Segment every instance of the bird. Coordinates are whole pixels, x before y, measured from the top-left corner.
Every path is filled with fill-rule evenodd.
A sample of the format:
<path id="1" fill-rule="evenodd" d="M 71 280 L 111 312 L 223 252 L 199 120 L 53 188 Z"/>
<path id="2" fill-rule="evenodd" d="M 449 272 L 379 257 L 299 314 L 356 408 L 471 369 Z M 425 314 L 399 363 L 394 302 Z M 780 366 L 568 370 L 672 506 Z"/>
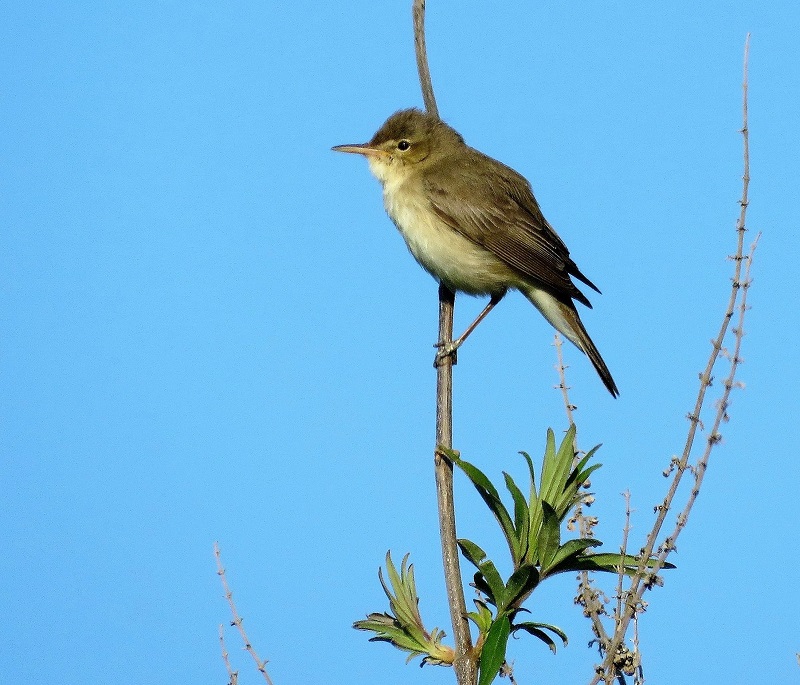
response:
<path id="1" fill-rule="evenodd" d="M 439 282 L 454 292 L 491 297 L 488 305 L 460 337 L 438 353 L 437 358 L 454 353 L 485 316 L 511 289 L 521 292 L 557 330 L 588 357 L 608 391 L 616 398 L 620 393 L 607 366 L 581 320 L 575 302 L 591 308 L 591 303 L 573 281 L 573 277 L 599 294 L 601 290 L 580 271 L 562 240 L 544 216 L 528 181 L 515 170 L 467 145 L 462 136 L 437 116 L 413 107 L 393 113 L 367 143 L 334 146 L 332 150 L 365 156 L 371 172 L 381 182 L 385 209 L 404 239 L 415 260 Z"/>

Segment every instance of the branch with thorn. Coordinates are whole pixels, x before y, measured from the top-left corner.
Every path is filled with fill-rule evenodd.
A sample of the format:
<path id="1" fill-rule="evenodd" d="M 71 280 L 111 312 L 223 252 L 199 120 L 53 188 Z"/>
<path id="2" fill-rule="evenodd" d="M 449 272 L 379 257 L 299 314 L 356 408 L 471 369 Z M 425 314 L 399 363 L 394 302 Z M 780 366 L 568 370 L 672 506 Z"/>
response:
<path id="1" fill-rule="evenodd" d="M 231 610 L 232 618 L 230 625 L 237 628 L 244 645 L 244 649 L 250 654 L 254 661 L 258 670 L 262 675 L 267 685 L 273 685 L 272 681 L 266 670 L 266 662 L 259 657 L 245 631 L 242 618 L 239 614 L 233 598 L 232 592 L 227 581 L 225 569 L 222 563 L 219 545 L 215 541 L 214 548 L 214 553 L 217 565 L 217 571 L 223 587 L 225 597 Z M 228 654 L 225 647 L 223 626 L 220 625 L 220 639 L 223 657 L 230 679 L 230 685 L 236 685 L 238 678 L 238 672 L 233 671 L 228 658 Z"/>
<path id="2" fill-rule="evenodd" d="M 744 235 L 746 231 L 746 212 L 749 202 L 749 180 L 748 77 L 749 33 L 745 41 L 743 79 L 743 125 L 741 131 L 743 139 L 743 183 L 739 217 L 736 224 L 737 252 L 729 258 L 734 262 L 734 272 L 728 304 L 717 336 L 711 342 L 712 349 L 706 367 L 699 375 L 700 385 L 694 408 L 688 415 L 690 425 L 684 449 L 680 457 L 673 457 L 663 475 L 673 477 L 666 496 L 661 504 L 655 507 L 656 519 L 642 550 L 641 559 L 648 559 L 656 549 L 658 562 L 654 568 L 640 567 L 638 572 L 633 576 L 621 614 L 615 617 L 615 632 L 605 651 L 605 656 L 590 685 L 595 685 L 602 681 L 609 685 L 622 675 L 617 662 L 629 625 L 643 604 L 643 593 L 659 583 L 658 572 L 667 558 L 676 548 L 677 539 L 687 523 L 690 512 L 699 494 L 711 452 L 721 441 L 720 427 L 723 421 L 727 421 L 731 390 L 742 385 L 734 380 L 742 360 L 740 352 L 744 333 L 744 319 L 747 308 L 747 295 L 750 282 L 750 270 L 759 237 L 758 235 L 746 255 L 744 249 Z M 729 370 L 723 384 L 722 394 L 715 404 L 716 411 L 702 454 L 694 463 L 690 463 L 698 429 L 704 430 L 700 418 L 713 377 L 712 372 L 720 356 L 729 360 Z M 672 506 L 683 476 L 687 471 L 693 475 L 694 481 L 684 506 L 676 518 L 675 528 L 661 544 L 656 544 L 668 514 Z M 729 329 L 729 324 L 738 310 L 738 324 L 732 328 L 734 343 L 732 352 L 726 351 L 723 344 Z"/>

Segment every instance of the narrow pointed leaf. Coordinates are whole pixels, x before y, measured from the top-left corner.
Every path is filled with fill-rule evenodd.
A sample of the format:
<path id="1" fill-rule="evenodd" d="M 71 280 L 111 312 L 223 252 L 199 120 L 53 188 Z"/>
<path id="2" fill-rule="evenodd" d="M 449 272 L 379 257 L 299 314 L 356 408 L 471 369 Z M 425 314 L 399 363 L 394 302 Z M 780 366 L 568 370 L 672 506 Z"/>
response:
<path id="1" fill-rule="evenodd" d="M 635 572 L 639 565 L 639 558 L 634 555 L 624 555 L 611 553 L 587 554 L 586 559 L 593 562 L 603 570 L 607 570 L 612 572 L 616 572 L 620 564 L 623 564 L 627 572 Z M 650 558 L 645 565 L 645 568 L 652 568 L 656 562 L 656 558 Z M 667 569 L 675 569 L 675 565 L 668 562 L 665 562 L 662 568 Z"/>
<path id="2" fill-rule="evenodd" d="M 485 602 L 478 599 L 473 600 L 478 611 L 468 613 L 467 615 L 475 624 L 478 627 L 480 635 L 485 636 L 488 632 L 491 626 L 492 620 L 492 614 Z"/>
<path id="3" fill-rule="evenodd" d="M 542 519 L 542 512 L 540 499 L 536 489 L 536 480 L 534 464 L 528 453 L 524 452 L 519 452 L 525 459 L 528 466 L 530 478 L 529 511 L 529 520 L 527 528 L 527 548 L 523 556 L 521 561 L 528 563 L 536 563 L 538 560 L 538 542 Z"/>
<path id="4" fill-rule="evenodd" d="M 480 568 L 480 564 L 486 559 L 486 554 L 478 545 L 467 539 L 458 539 L 457 542 L 462 553 L 468 561 L 478 568 Z"/>
<path id="5" fill-rule="evenodd" d="M 588 451 L 585 456 L 587 460 L 587 461 L 599 450 L 602 445 L 603 444 L 598 444 Z"/>
<path id="6" fill-rule="evenodd" d="M 419 611 L 419 599 L 417 595 L 414 577 L 413 565 L 408 563 L 409 555 L 405 555 L 402 561 L 399 573 L 391 558 L 391 554 L 387 551 L 386 564 L 388 583 L 383 576 L 383 570 L 379 568 L 379 579 L 389 601 L 391 613 L 375 613 L 368 615 L 366 620 L 358 621 L 353 624 L 355 628 L 376 633 L 369 641 L 385 641 L 410 654 L 408 661 L 416 656 L 423 656 L 422 664 L 452 664 L 455 656 L 453 649 L 440 643 L 446 633 L 434 627 L 429 633 L 425 629 Z"/>
<path id="7" fill-rule="evenodd" d="M 555 436 L 553 430 L 548 428 L 546 440 L 546 447 L 542 462 L 541 479 L 539 489 L 539 499 L 545 499 L 547 488 L 547 484 L 552 478 L 551 473 L 556 455 Z"/>
<path id="8" fill-rule="evenodd" d="M 563 491 L 569 475 L 574 455 L 574 438 L 576 430 L 573 423 L 567 432 L 553 458 L 544 460 L 542 469 L 541 498 L 552 505 L 556 502 L 559 496 Z"/>
<path id="9" fill-rule="evenodd" d="M 510 623 L 507 616 L 501 615 L 492 625 L 488 633 L 481 652 L 479 667 L 479 678 L 478 685 L 490 685 L 497 676 L 501 667 L 505 660 L 505 654 L 510 631 Z"/>
<path id="10" fill-rule="evenodd" d="M 498 492 L 490 480 L 482 471 L 472 464 L 458 457 L 454 457 L 453 461 L 468 477 L 477 488 L 484 490 L 496 500 L 500 502 L 500 497 Z"/>
<path id="11" fill-rule="evenodd" d="M 462 552 L 469 562 L 478 568 L 481 579 L 485 581 L 485 585 L 478 588 L 484 592 L 488 589 L 488 593 L 493 603 L 502 598 L 505 587 L 501 577 L 494 564 L 491 560 L 486 559 L 486 554 L 477 544 L 465 539 L 459 539 L 457 542 Z M 480 582 L 476 573 L 476 585 Z"/>
<path id="12" fill-rule="evenodd" d="M 532 459 L 527 452 L 523 451 L 519 453 L 524 457 L 528 466 L 530 479 L 530 486 L 529 501 L 534 501 L 538 499 L 538 494 L 536 488 L 536 483 L 535 470 Z"/>
<path id="13" fill-rule="evenodd" d="M 568 540 L 558 550 L 551 561 L 549 566 L 554 567 L 564 562 L 570 557 L 580 555 L 584 553 L 587 548 L 600 546 L 602 544 L 599 540 L 584 538 Z"/>
<path id="14" fill-rule="evenodd" d="M 401 565 L 401 571 L 399 575 L 388 551 L 386 557 L 386 566 L 392 588 L 395 596 L 390 595 L 379 569 L 379 577 L 390 602 L 390 607 L 404 627 L 411 632 L 421 635 L 424 631 L 422 627 L 422 621 L 418 607 L 418 598 L 416 592 L 413 569 L 413 565 L 408 566 L 409 553 L 404 556 Z"/>
<path id="15" fill-rule="evenodd" d="M 513 480 L 510 475 L 504 472 L 505 483 L 507 488 L 511 494 L 514 502 L 514 513 L 515 533 L 513 542 L 508 540 L 513 562 L 515 567 L 523 557 L 527 547 L 529 520 L 529 513 L 527 501 L 519 488 Z"/>
<path id="16" fill-rule="evenodd" d="M 587 464 L 596 451 L 599 449 L 600 445 L 597 445 L 584 456 L 574 468 L 567 481 L 568 486 L 575 484 L 575 488 L 580 488 L 594 471 L 602 466 L 599 462 L 586 468 Z"/>
<path id="17" fill-rule="evenodd" d="M 551 502 L 559 516 L 563 520 L 567 514 L 584 496 L 582 489 L 592 473 L 598 468 L 600 468 L 601 464 L 595 464 L 587 468 L 582 468 L 583 460 L 570 473 L 561 493 Z"/>
<path id="18" fill-rule="evenodd" d="M 486 598 L 487 602 L 496 606 L 497 602 L 492 590 L 481 572 L 477 571 L 473 577 L 473 582 L 476 590 L 477 590 Z"/>
<path id="19" fill-rule="evenodd" d="M 492 597 L 499 601 L 503 597 L 505 586 L 501 577 L 494 564 L 489 559 L 481 564 L 480 571 L 483 577 L 486 581 L 491 591 Z"/>
<path id="20" fill-rule="evenodd" d="M 513 522 L 507 510 L 501 500 L 498 492 L 487 476 L 475 466 L 455 456 L 453 461 L 468 477 L 499 523 L 508 541 L 515 539 L 516 535 Z"/>
<path id="21" fill-rule="evenodd" d="M 543 520 L 538 542 L 539 560 L 540 564 L 543 569 L 549 566 L 560 545 L 560 523 L 556 514 L 552 507 L 546 502 L 542 502 Z"/>
<path id="22" fill-rule="evenodd" d="M 541 622 L 524 622 L 519 624 L 515 624 L 512 628 L 512 632 L 521 627 L 528 626 L 534 627 L 555 633 L 562 641 L 564 646 L 568 646 L 568 638 L 565 632 L 555 625 Z"/>
<path id="23" fill-rule="evenodd" d="M 554 654 L 556 653 L 556 642 L 547 634 L 546 630 L 554 633 L 562 640 L 563 646 L 567 646 L 568 642 L 566 634 L 561 630 L 555 626 L 542 623 L 528 622 L 513 625 L 512 631 L 516 632 L 520 630 L 524 631 L 545 642 Z"/>
<path id="24" fill-rule="evenodd" d="M 525 564 L 516 570 L 509 579 L 505 588 L 502 606 L 498 606 L 498 611 L 505 609 L 512 609 L 517 608 L 517 605 L 527 597 L 538 584 L 540 579 L 538 570 L 533 565 Z"/>

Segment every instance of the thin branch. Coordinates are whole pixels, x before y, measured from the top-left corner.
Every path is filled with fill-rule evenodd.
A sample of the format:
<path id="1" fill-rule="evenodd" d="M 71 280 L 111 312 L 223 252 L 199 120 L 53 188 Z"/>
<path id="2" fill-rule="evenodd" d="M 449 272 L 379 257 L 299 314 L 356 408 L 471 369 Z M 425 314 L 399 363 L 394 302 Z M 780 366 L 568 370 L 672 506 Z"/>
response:
<path id="1" fill-rule="evenodd" d="M 575 599 L 575 603 L 583 607 L 583 615 L 590 619 L 592 630 L 602 650 L 610 641 L 601 618 L 606 613 L 601 593 L 597 588 L 593 586 L 588 571 L 581 571 L 578 575 L 578 593 Z M 557 332 L 554 336 L 554 344 L 557 355 L 557 368 L 560 383 L 556 386 L 561 392 L 566 414 L 570 425 L 574 425 L 574 417 L 573 413 L 577 408 L 569 399 L 569 388 L 566 378 L 566 372 L 567 366 L 564 362 L 563 353 L 563 342 L 561 337 Z M 569 529 L 573 530 L 576 523 L 582 538 L 593 538 L 593 529 L 597 522 L 596 517 L 585 517 L 583 509 L 583 501 L 579 501 L 575 508 L 575 512 L 568 525 Z M 577 463 L 579 456 L 578 444 L 574 444 L 575 458 L 573 462 L 573 467 Z"/>
<path id="2" fill-rule="evenodd" d="M 214 548 L 214 553 L 217 564 L 217 572 L 220 577 L 223 586 L 225 597 L 228 602 L 232 615 L 231 625 L 236 627 L 239 632 L 244 644 L 244 649 L 248 651 L 255 662 L 258 669 L 262 674 L 267 684 L 272 685 L 272 681 L 267 672 L 266 667 L 266 661 L 260 659 L 252 645 L 245 631 L 242 619 L 239 614 L 233 599 L 233 596 L 227 581 L 224 567 L 222 563 L 219 545 L 215 541 Z"/>
<path id="3" fill-rule="evenodd" d="M 577 409 L 576 405 L 573 405 L 570 401 L 568 392 L 571 387 L 567 385 L 566 376 L 566 371 L 567 367 L 564 362 L 563 355 L 563 341 L 557 332 L 554 336 L 554 345 L 556 349 L 557 357 L 557 363 L 556 367 L 559 377 L 559 383 L 557 387 L 561 392 L 568 421 L 570 425 L 574 424 L 573 411 Z"/>
<path id="4" fill-rule="evenodd" d="M 445 583 L 452 624 L 456 655 L 454 667 L 459 685 L 474 685 L 477 681 L 477 667 L 468 620 L 460 567 L 456 528 L 453 483 L 453 466 L 437 449 L 434 459 L 437 499 Z M 452 367 L 455 362 L 455 355 L 448 355 L 437 363 L 436 440 L 436 445 L 452 448 Z M 417 64 L 424 103 L 428 113 L 439 116 L 432 85 L 425 44 L 425 0 L 414 0 L 412 10 Z M 441 283 L 439 289 L 439 350 L 452 341 L 455 294 Z"/>
<path id="5" fill-rule="evenodd" d="M 633 615 L 634 629 L 634 650 L 629 649 L 623 642 L 618 645 L 615 651 L 614 662 L 614 672 L 621 684 L 625 682 L 624 675 L 633 675 L 637 683 L 636 672 L 640 668 L 641 658 L 638 647 L 638 617 L 642 608 L 638 606 Z M 616 606 L 614 617 L 616 623 L 623 614 L 629 599 L 629 593 L 623 590 L 625 576 L 624 567 L 620 564 L 618 571 L 616 593 Z M 623 528 L 623 536 L 620 551 L 624 558 L 628 553 L 628 544 L 631 528 L 631 497 L 630 492 L 626 490 L 623 494 L 625 501 L 625 524 Z"/>
<path id="6" fill-rule="evenodd" d="M 691 469 L 694 476 L 694 483 L 685 506 L 677 518 L 675 528 L 667 540 L 669 544 L 664 544 L 659 556 L 659 560 L 663 561 L 674 547 L 680 533 L 684 528 L 693 505 L 699 493 L 706 470 L 709 457 L 713 447 L 721 441 L 719 430 L 722 422 L 728 420 L 727 409 L 729 405 L 729 397 L 732 389 L 738 385 L 735 381 L 735 377 L 738 366 L 743 362 L 740 353 L 744 333 L 743 328 L 744 318 L 747 308 L 747 295 L 750 283 L 750 272 L 754 253 L 760 236 L 760 232 L 751 246 L 746 259 L 747 264 L 744 279 L 741 284 L 742 292 L 741 301 L 738 307 L 739 315 L 737 326 L 734 330 L 734 350 L 730 358 L 730 371 L 724 382 L 724 390 L 722 396 L 717 404 L 717 410 L 711 431 L 707 438 L 705 450 L 695 466 Z"/>
<path id="7" fill-rule="evenodd" d="M 427 57 L 424 26 L 425 18 L 425 0 L 414 0 L 412 9 L 415 44 L 415 52 L 424 104 L 427 112 L 439 118 L 439 114 L 435 99 Z"/>
<path id="8" fill-rule="evenodd" d="M 222 657 L 229 677 L 229 685 L 237 685 L 238 681 L 238 672 L 233 670 L 229 659 L 229 655 L 225 644 L 224 635 L 224 628 L 223 624 L 219 624 L 219 637 Z"/>
<path id="9" fill-rule="evenodd" d="M 657 574 L 669 554 L 674 550 L 677 538 L 687 521 L 704 476 L 711 450 L 720 441 L 719 428 L 722 421 L 727 419 L 727 410 L 730 392 L 735 385 L 735 375 L 741 360 L 739 354 L 744 330 L 743 325 L 750 266 L 757 241 L 753 243 L 749 254 L 744 256 L 744 240 L 749 185 L 748 70 L 750 34 L 745 41 L 743 75 L 743 164 L 744 168 L 740 215 L 737 221 L 737 253 L 731 258 L 735 264 L 729 301 L 717 336 L 712 342 L 712 349 L 706 368 L 700 375 L 700 387 L 693 412 L 689 414 L 690 425 L 684 449 L 679 459 L 674 459 L 667 473 L 675 472 L 665 499 L 656 509 L 658 515 L 641 553 L 640 567 L 631 582 L 624 613 L 618 617 L 614 635 L 609 645 L 604 661 L 590 685 L 594 685 L 602 680 L 610 684 L 616 675 L 614 664 L 615 655 L 623 641 L 631 619 L 640 608 L 644 592 L 657 583 Z M 712 430 L 707 439 L 704 453 L 693 467 L 688 466 L 693 447 L 707 390 L 712 385 L 712 371 L 723 349 L 723 343 L 741 293 L 738 327 L 734 328 L 735 348 L 729 374 L 725 381 L 723 395 L 718 403 Z M 656 543 L 685 471 L 689 468 L 694 473 L 695 482 L 686 504 L 678 517 L 675 529 L 657 549 L 658 562 L 650 568 L 645 567 L 647 561 L 656 549 Z M 747 263 L 744 281 L 742 277 L 742 263 Z"/>
<path id="10" fill-rule="evenodd" d="M 634 630 L 633 643 L 634 648 L 633 653 L 635 657 L 635 662 L 634 685 L 643 685 L 644 681 L 643 668 L 641 662 L 641 654 L 639 646 L 639 613 L 635 613 L 633 619 Z"/>
<path id="11" fill-rule="evenodd" d="M 630 491 L 626 490 L 623 494 L 626 506 L 625 513 L 625 524 L 623 528 L 623 537 L 620 551 L 624 559 L 627 554 L 627 548 L 629 536 L 631 528 L 631 508 L 630 504 L 631 498 Z M 624 597 L 623 586 L 623 582 L 625 577 L 624 566 L 620 564 L 618 575 L 618 579 L 616 592 L 617 604 L 615 616 L 621 616 L 623 612 L 623 601 Z"/>
<path id="12" fill-rule="evenodd" d="M 474 685 L 477 681 L 477 665 L 474 655 L 462 582 L 456 529 L 453 482 L 453 464 L 437 450 L 435 456 L 435 472 L 442 553 L 446 590 L 453 628 L 456 655 L 454 663 L 458 685 Z M 437 369 L 437 412 L 436 439 L 437 445 L 452 448 L 452 355 L 442 359 Z M 440 289 L 440 320 L 439 341 L 444 343 L 452 339 L 454 294 L 442 285 Z"/>

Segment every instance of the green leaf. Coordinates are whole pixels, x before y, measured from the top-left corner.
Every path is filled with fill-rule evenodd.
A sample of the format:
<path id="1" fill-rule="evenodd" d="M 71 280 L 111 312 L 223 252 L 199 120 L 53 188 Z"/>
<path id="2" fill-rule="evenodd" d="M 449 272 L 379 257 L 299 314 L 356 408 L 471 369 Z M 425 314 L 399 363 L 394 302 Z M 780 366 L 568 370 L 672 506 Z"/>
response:
<path id="1" fill-rule="evenodd" d="M 392 643 L 401 650 L 412 652 L 412 656 L 426 654 L 426 649 L 422 642 L 409 634 L 395 617 L 386 613 L 368 615 L 367 619 L 354 622 L 353 627 L 360 630 L 371 631 L 377 633 L 370 641 L 384 641 Z"/>
<path id="2" fill-rule="evenodd" d="M 525 458 L 529 469 L 530 483 L 530 488 L 529 501 L 533 502 L 538 500 L 538 496 L 536 486 L 535 468 L 531 456 L 526 452 L 523 451 L 519 453 Z"/>
<path id="3" fill-rule="evenodd" d="M 526 622 L 517 624 L 512 627 L 512 632 L 516 632 L 520 630 L 524 631 L 545 642 L 554 654 L 556 653 L 556 646 L 555 641 L 544 631 L 546 630 L 554 633 L 562 640 L 563 646 L 567 646 L 568 640 L 566 635 L 562 630 L 555 626 L 549 624 L 534 622 Z"/>
<path id="4" fill-rule="evenodd" d="M 478 628 L 480 635 L 485 636 L 488 632 L 492 623 L 492 614 L 485 602 L 475 598 L 473 601 L 479 611 L 466 614 L 475 624 Z"/>
<path id="5" fill-rule="evenodd" d="M 486 553 L 476 544 L 467 539 L 458 539 L 457 542 L 463 554 L 468 561 L 478 568 L 480 568 L 481 563 L 486 559 Z"/>
<path id="6" fill-rule="evenodd" d="M 413 565 L 408 566 L 409 553 L 404 556 L 401 565 L 401 571 L 399 575 L 389 552 L 386 554 L 386 566 L 392 588 L 395 596 L 389 590 L 383 578 L 381 569 L 379 569 L 379 579 L 390 602 L 390 608 L 402 625 L 409 631 L 415 633 L 418 639 L 423 639 L 424 632 L 422 621 L 418 607 L 418 599 L 415 584 Z"/>
<path id="7" fill-rule="evenodd" d="M 504 592 L 505 586 L 503 581 L 493 562 L 487 560 L 481 565 L 480 570 L 483 577 L 486 581 L 491 591 L 491 597 L 500 602 Z"/>
<path id="8" fill-rule="evenodd" d="M 551 563 L 560 546 L 560 522 L 554 510 L 548 503 L 543 501 L 542 503 L 543 521 L 537 545 L 539 553 L 539 562 L 542 568 L 548 567 Z"/>
<path id="9" fill-rule="evenodd" d="M 505 585 L 493 562 L 487 559 L 484 551 L 477 544 L 465 539 L 458 539 L 458 544 L 465 557 L 478 568 L 481 576 L 485 581 L 485 585 L 479 589 L 483 591 L 490 597 L 492 603 L 500 601 L 504 592 Z M 476 586 L 480 582 L 476 575 Z M 488 588 L 488 593 L 485 592 Z"/>
<path id="10" fill-rule="evenodd" d="M 488 602 L 496 606 L 497 601 L 483 574 L 479 570 L 474 574 L 473 581 L 476 590 L 485 596 Z"/>
<path id="11" fill-rule="evenodd" d="M 541 502 L 536 489 L 536 480 L 534 464 L 529 454 L 524 451 L 520 453 L 525 459 L 528 466 L 530 479 L 529 510 L 529 520 L 527 528 L 527 548 L 522 558 L 522 561 L 533 563 L 538 562 L 538 540 L 542 522 L 542 515 Z"/>
<path id="12" fill-rule="evenodd" d="M 509 545 L 514 564 L 516 567 L 523 557 L 527 549 L 529 524 L 529 511 L 527 502 L 524 496 L 510 475 L 503 472 L 507 489 L 511 493 L 514 503 L 514 520 L 515 526 L 514 545 Z"/>
<path id="13" fill-rule="evenodd" d="M 586 494 L 581 491 L 584 485 L 592 473 L 597 469 L 601 467 L 601 464 L 596 464 L 584 469 L 585 461 L 589 457 L 587 456 L 572 470 L 564 486 L 563 491 L 552 504 L 562 521 L 569 512 Z"/>
<path id="14" fill-rule="evenodd" d="M 487 492 L 494 500 L 500 501 L 499 493 L 486 475 L 476 467 L 470 463 L 456 456 L 453 461 L 468 477 L 476 487 Z"/>
<path id="15" fill-rule="evenodd" d="M 501 610 L 512 609 L 517 609 L 519 604 L 533 591 L 538 584 L 540 579 L 539 571 L 532 565 L 528 564 L 524 564 L 515 571 L 509 579 L 506 585 L 503 597 L 502 606 L 498 606 L 498 614 Z"/>
<path id="16" fill-rule="evenodd" d="M 419 611 L 419 599 L 417 595 L 412 566 L 408 564 L 408 554 L 403 559 L 399 574 L 392 560 L 389 552 L 387 552 L 386 565 L 389 582 L 384 579 L 382 569 L 379 569 L 379 579 L 389 601 L 391 613 L 375 613 L 368 615 L 366 620 L 357 621 L 353 624 L 355 628 L 377 633 L 370 641 L 385 641 L 404 651 L 410 652 L 409 660 L 417 656 L 423 656 L 422 664 L 452 664 L 455 656 L 452 648 L 441 644 L 441 639 L 445 636 L 444 632 L 435 627 L 429 634 L 425 629 Z"/>
<path id="17" fill-rule="evenodd" d="M 556 452 L 555 439 L 552 429 L 548 429 L 546 453 L 543 459 L 540 492 L 540 498 L 552 505 L 556 500 L 557 496 L 563 491 L 574 455 L 573 443 L 575 434 L 575 427 L 573 423 L 570 427 Z"/>
<path id="18" fill-rule="evenodd" d="M 573 557 L 578 557 L 584 553 L 586 549 L 602 545 L 601 541 L 587 538 L 569 540 L 560 547 L 547 567 L 542 569 L 543 574 L 550 574 L 553 569 L 563 564 L 567 564 L 571 561 Z"/>
<path id="19" fill-rule="evenodd" d="M 600 546 L 602 542 L 596 539 L 588 538 L 579 538 L 575 539 L 569 540 L 562 545 L 559 549 L 553 560 L 553 563 L 557 563 L 562 559 L 577 553 L 582 553 L 587 549 Z"/>
<path id="20" fill-rule="evenodd" d="M 587 570 L 617 573 L 621 564 L 623 567 L 623 572 L 627 575 L 632 575 L 637 571 L 639 564 L 639 558 L 634 555 L 624 555 L 612 553 L 599 553 L 597 554 L 588 554 L 580 557 L 576 566 L 580 565 L 580 568 L 570 569 L 565 570 Z M 656 562 L 656 558 L 650 558 L 645 565 L 645 568 L 652 568 Z M 675 565 L 667 562 L 662 568 L 667 570 L 675 568 Z"/>
<path id="21" fill-rule="evenodd" d="M 500 615 L 492 624 L 482 648 L 479 664 L 479 676 L 478 685 L 490 685 L 497 676 L 501 667 L 505 660 L 505 654 L 510 631 L 510 623 L 507 615 Z"/>
<path id="22" fill-rule="evenodd" d="M 454 455 L 453 461 L 468 477 L 501 526 L 510 549 L 514 549 L 517 536 L 514 525 L 508 512 L 501 500 L 498 492 L 487 476 L 475 466 Z"/>
<path id="23" fill-rule="evenodd" d="M 567 481 L 566 485 L 576 490 L 580 489 L 594 471 L 603 465 L 598 463 L 586 468 L 586 465 L 592 457 L 602 445 L 597 445 L 588 452 L 583 457 L 574 468 Z"/>

